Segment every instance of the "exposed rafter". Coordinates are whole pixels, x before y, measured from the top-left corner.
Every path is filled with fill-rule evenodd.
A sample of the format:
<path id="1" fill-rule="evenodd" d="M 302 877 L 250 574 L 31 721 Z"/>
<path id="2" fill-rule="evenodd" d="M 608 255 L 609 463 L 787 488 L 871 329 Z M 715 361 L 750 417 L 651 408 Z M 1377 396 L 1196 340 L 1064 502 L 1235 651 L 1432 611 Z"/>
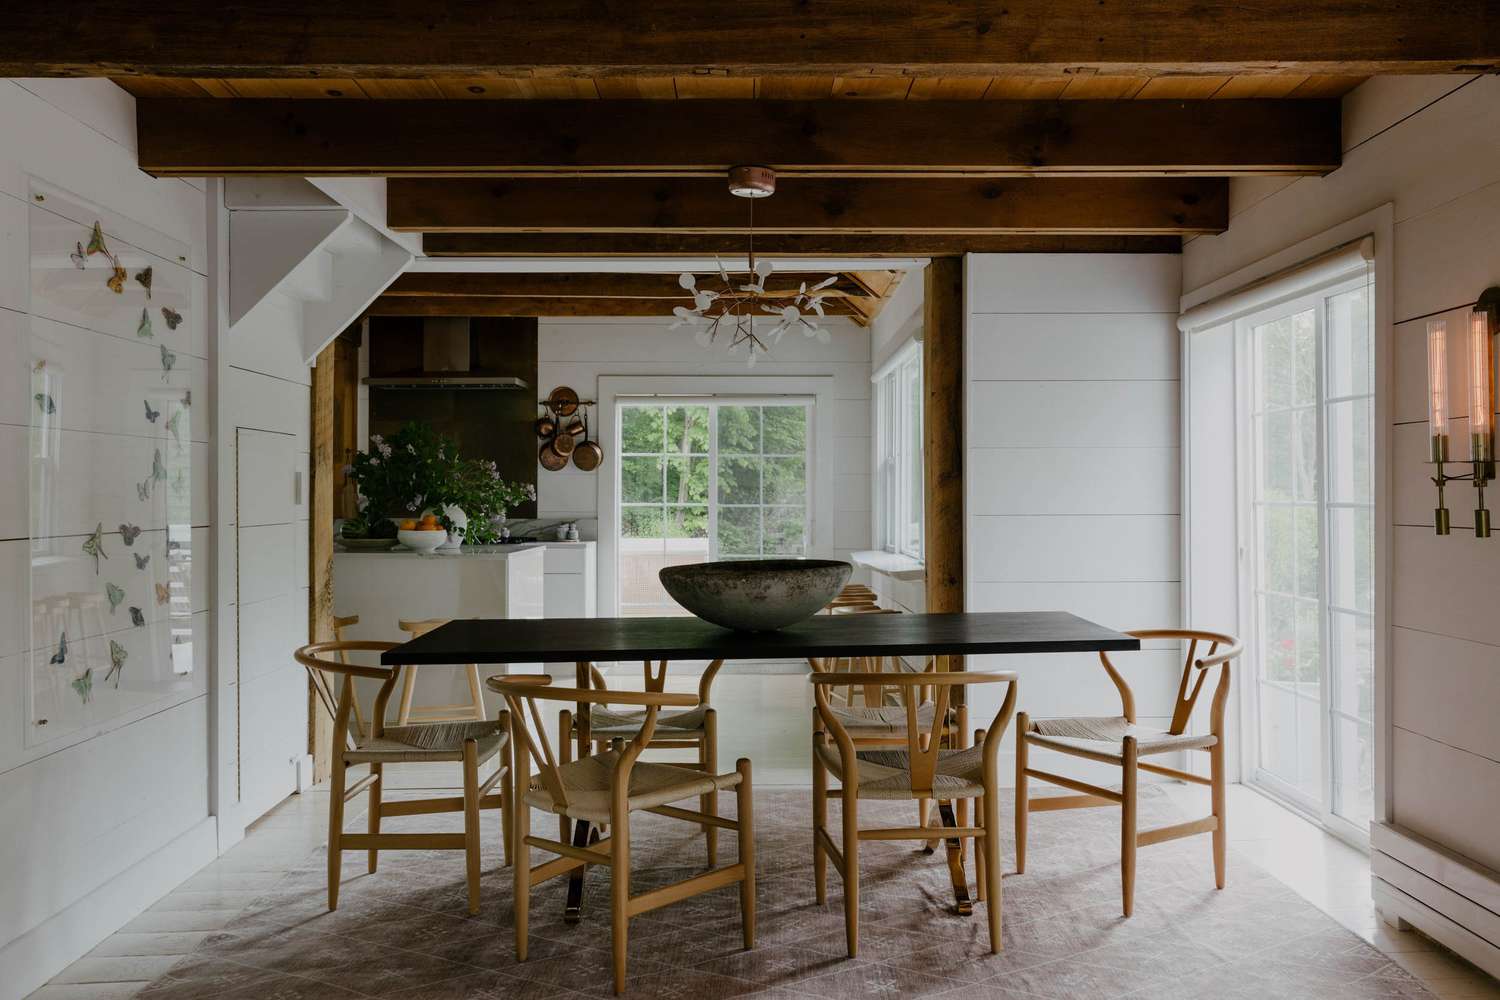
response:
<path id="1" fill-rule="evenodd" d="M 983 235 L 903 234 L 845 234 L 795 235 L 759 234 L 756 238 L 757 252 L 782 257 L 920 257 L 984 253 L 1178 253 L 1182 249 L 1180 236 L 1017 234 Z M 423 240 L 424 253 L 433 257 L 515 258 L 520 257 L 585 257 L 608 258 L 683 256 L 739 256 L 745 253 L 744 237 L 694 234 L 501 234 L 427 233 Z"/>

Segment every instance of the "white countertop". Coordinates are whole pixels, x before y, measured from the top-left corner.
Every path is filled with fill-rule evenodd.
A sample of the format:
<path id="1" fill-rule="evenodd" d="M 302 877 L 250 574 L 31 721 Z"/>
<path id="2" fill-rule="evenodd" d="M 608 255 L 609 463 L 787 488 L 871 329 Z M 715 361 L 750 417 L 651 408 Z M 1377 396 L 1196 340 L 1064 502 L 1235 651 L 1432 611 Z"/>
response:
<path id="1" fill-rule="evenodd" d="M 334 556 L 362 556 L 387 558 L 398 557 L 412 558 L 485 559 L 501 559 L 524 552 L 535 551 L 545 548 L 545 543 L 519 543 L 493 546 L 464 546 L 457 550 L 451 549 L 422 552 L 401 547 L 389 549 L 337 549 Z"/>
<path id="2" fill-rule="evenodd" d="M 851 558 L 855 564 L 887 575 L 900 580 L 925 580 L 925 565 L 921 562 L 905 555 L 878 550 L 863 550 L 851 553 Z"/>

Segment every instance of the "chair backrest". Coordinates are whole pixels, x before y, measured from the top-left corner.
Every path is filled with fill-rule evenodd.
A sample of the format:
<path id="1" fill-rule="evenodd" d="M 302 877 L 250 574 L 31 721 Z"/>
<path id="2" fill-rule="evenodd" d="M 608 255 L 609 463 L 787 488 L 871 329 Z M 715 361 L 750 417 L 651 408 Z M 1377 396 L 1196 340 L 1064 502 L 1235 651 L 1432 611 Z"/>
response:
<path id="1" fill-rule="evenodd" d="M 536 762 L 538 777 L 560 810 L 566 811 L 568 797 L 537 701 L 551 701 L 596 704 L 626 704 L 646 707 L 645 719 L 639 731 L 626 745 L 616 761 L 613 788 L 628 788 L 629 773 L 640 753 L 651 741 L 660 709 L 666 707 L 692 707 L 698 703 L 694 694 L 664 692 L 667 661 L 663 660 L 654 672 L 650 660 L 644 663 L 645 691 L 610 691 L 598 688 L 556 687 L 548 674 L 493 676 L 485 680 L 488 687 L 502 695 L 509 709 L 511 730 L 516 749 L 514 760 L 518 787 L 525 788 L 530 779 L 530 763 Z"/>
<path id="2" fill-rule="evenodd" d="M 856 755 L 856 746 L 830 704 L 829 692 L 838 685 L 878 683 L 904 689 L 931 686 L 934 691 L 934 710 L 932 722 L 925 731 L 919 724 L 917 698 L 905 697 L 907 751 L 913 797 L 933 797 L 933 783 L 953 689 L 975 684 L 1006 683 L 1008 687 L 1002 703 L 985 734 L 982 750 L 986 768 L 995 767 L 1000 740 L 1014 713 L 1017 690 L 1017 675 L 1013 672 L 947 671 L 947 657 L 935 657 L 938 669 L 931 673 L 913 674 L 814 673 L 810 679 L 814 687 L 816 709 L 828 733 L 834 738 L 844 759 L 852 764 Z M 845 785 L 857 780 L 857 773 L 851 768 L 845 768 Z"/>
<path id="3" fill-rule="evenodd" d="M 815 672 L 881 672 L 889 668 L 893 671 L 897 669 L 893 658 L 878 656 L 840 657 L 808 658 L 809 664 Z M 897 614 L 902 613 L 899 609 L 881 608 L 872 603 L 841 604 L 836 600 L 827 607 L 828 612 L 835 615 L 856 614 Z M 877 686 L 868 686 L 865 690 L 866 703 L 873 706 L 883 704 L 883 690 Z M 853 704 L 853 687 L 848 687 L 841 693 L 845 704 Z"/>
<path id="4" fill-rule="evenodd" d="M 700 677 L 698 688 L 698 706 L 711 707 L 711 687 L 724 662 L 723 658 L 712 661 Z M 589 668 L 592 687 L 604 691 L 609 690 L 606 679 L 594 663 L 590 661 Z M 623 702 L 606 700 L 599 704 L 620 704 Z M 646 660 L 645 665 L 649 673 L 650 663 Z M 665 664 L 669 661 L 661 661 Z"/>
<path id="5" fill-rule="evenodd" d="M 337 696 L 327 678 L 318 670 L 309 670 L 309 677 L 321 701 L 331 715 L 335 712 Z M 360 705 L 357 699 L 353 702 L 353 717 L 352 730 L 348 735 L 348 744 L 350 749 L 354 749 L 358 741 L 366 732 L 367 728 Z M 335 641 L 346 641 L 346 630 L 360 622 L 358 614 L 346 616 L 334 616 L 332 624 Z M 341 662 L 347 662 L 347 656 L 341 652 L 336 655 Z"/>
<path id="6" fill-rule="evenodd" d="M 367 665 L 347 662 L 347 654 L 351 652 L 385 652 L 398 647 L 399 643 L 370 640 L 345 640 L 310 644 L 295 651 L 294 658 L 307 669 L 319 698 L 334 718 L 334 732 L 350 733 L 350 724 L 358 703 L 353 679 L 360 677 L 381 681 L 369 723 L 370 737 L 380 737 L 384 729 L 383 721 L 389 698 L 400 675 L 401 666 Z M 342 678 L 337 694 L 334 693 L 334 678 Z"/>
<path id="7" fill-rule="evenodd" d="M 440 626 L 448 623 L 451 619 L 441 618 L 429 618 L 418 620 L 408 620 L 404 619 L 398 620 L 398 629 L 409 634 L 414 638 L 419 637 L 435 629 Z"/>
<path id="8" fill-rule="evenodd" d="M 1188 647 L 1168 732 L 1176 736 L 1184 733 L 1207 676 L 1207 669 L 1216 665 L 1221 667 L 1218 681 L 1210 708 L 1210 733 L 1223 735 L 1223 717 L 1230 685 L 1230 662 L 1244 651 L 1241 642 L 1231 635 L 1204 630 L 1180 628 L 1149 628 L 1129 630 L 1124 633 L 1139 639 L 1173 639 L 1187 641 Z M 1112 661 L 1108 652 L 1099 651 L 1100 661 L 1121 695 L 1123 716 L 1130 722 L 1136 722 L 1136 708 L 1133 692 Z M 1197 656 L 1200 644 L 1207 644 L 1207 652 L 1201 657 Z"/>

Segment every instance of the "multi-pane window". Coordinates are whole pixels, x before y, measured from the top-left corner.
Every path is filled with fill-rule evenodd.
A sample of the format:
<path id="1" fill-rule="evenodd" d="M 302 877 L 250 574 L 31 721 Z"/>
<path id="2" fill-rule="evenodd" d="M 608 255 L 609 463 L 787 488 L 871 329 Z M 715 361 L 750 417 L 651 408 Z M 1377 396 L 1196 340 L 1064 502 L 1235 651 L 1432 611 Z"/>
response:
<path id="1" fill-rule="evenodd" d="M 923 515 L 922 414 L 922 377 L 920 344 L 914 343 L 897 354 L 875 381 L 876 464 L 874 498 L 877 545 L 885 551 L 903 554 L 918 560 L 922 558 Z"/>
<path id="2" fill-rule="evenodd" d="M 1256 761 L 1253 779 L 1310 810 L 1365 829 L 1371 816 L 1373 775 L 1374 642 L 1373 341 L 1370 286 L 1364 277 L 1273 307 L 1241 321 L 1251 354 L 1249 397 L 1251 573 Z"/>
<path id="3" fill-rule="evenodd" d="M 675 614 L 681 611 L 660 585 L 656 572 L 664 566 L 724 559 L 804 556 L 809 548 L 809 455 L 811 403 L 803 401 L 702 401 L 619 403 L 620 484 L 618 517 L 620 612 L 625 615 Z"/>

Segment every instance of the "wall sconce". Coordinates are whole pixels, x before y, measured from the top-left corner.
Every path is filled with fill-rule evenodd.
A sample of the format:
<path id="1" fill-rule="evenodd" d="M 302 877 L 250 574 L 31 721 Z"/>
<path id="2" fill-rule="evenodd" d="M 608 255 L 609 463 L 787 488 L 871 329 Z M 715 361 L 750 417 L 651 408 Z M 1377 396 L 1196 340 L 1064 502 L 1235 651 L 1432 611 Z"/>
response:
<path id="1" fill-rule="evenodd" d="M 1490 511 L 1485 507 L 1484 488 L 1496 478 L 1494 427 L 1495 395 L 1495 339 L 1500 333 L 1500 286 L 1493 286 L 1483 291 L 1470 314 L 1464 342 L 1467 364 L 1467 393 L 1469 409 L 1469 438 L 1468 461 L 1472 471 L 1461 475 L 1446 475 L 1443 464 L 1450 462 L 1447 351 L 1447 322 L 1433 319 L 1427 323 L 1428 389 L 1430 442 L 1429 461 L 1438 467 L 1432 479 L 1438 490 L 1438 503 L 1433 515 L 1437 535 L 1450 534 L 1450 518 L 1445 499 L 1445 486 L 1450 482 L 1470 480 L 1476 489 L 1477 505 L 1474 515 L 1475 537 L 1491 537 Z"/>

